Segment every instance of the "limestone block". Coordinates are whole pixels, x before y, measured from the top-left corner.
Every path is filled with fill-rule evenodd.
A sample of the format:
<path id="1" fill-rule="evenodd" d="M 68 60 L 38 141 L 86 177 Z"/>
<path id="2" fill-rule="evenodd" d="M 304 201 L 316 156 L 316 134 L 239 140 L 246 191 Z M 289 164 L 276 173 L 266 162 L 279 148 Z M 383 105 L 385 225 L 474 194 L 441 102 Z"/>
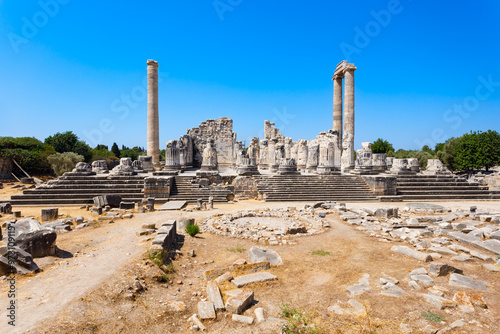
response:
<path id="1" fill-rule="evenodd" d="M 281 258 L 278 253 L 273 250 L 265 248 L 254 246 L 249 250 L 249 261 L 253 263 L 268 262 L 272 265 L 282 265 L 283 263 L 282 259 Z"/>
<path id="2" fill-rule="evenodd" d="M 232 321 L 237 322 L 238 322 L 249 325 L 253 324 L 254 320 L 252 317 L 245 316 L 236 314 L 233 314 L 232 317 Z"/>
<path id="3" fill-rule="evenodd" d="M 449 285 L 456 286 L 470 288 L 472 289 L 487 290 L 487 286 L 485 282 L 479 280 L 475 280 L 470 277 L 455 273 L 450 274 Z"/>
<path id="4" fill-rule="evenodd" d="M 209 281 L 207 284 L 206 292 L 207 292 L 208 299 L 212 302 L 214 307 L 216 311 L 222 310 L 226 309 L 225 308 L 221 295 L 221 293 L 217 284 L 215 281 Z"/>
<path id="5" fill-rule="evenodd" d="M 200 301 L 197 306 L 199 318 L 203 320 L 210 319 L 215 319 L 216 315 L 213 303 L 208 301 Z"/>
<path id="6" fill-rule="evenodd" d="M 239 288 L 250 284 L 256 283 L 260 283 L 275 280 L 278 278 L 268 272 L 262 272 L 260 273 L 255 273 L 237 277 L 235 278 L 231 281 L 235 286 Z"/>
<path id="7" fill-rule="evenodd" d="M 225 305 L 227 311 L 238 314 L 241 314 L 245 308 L 246 308 L 253 302 L 254 298 L 254 294 L 252 291 L 244 290 L 239 290 L 238 292 L 228 298 Z"/>
<path id="8" fill-rule="evenodd" d="M 430 254 L 423 253 L 409 248 L 405 246 L 394 246 L 390 249 L 394 252 L 411 257 L 424 262 L 428 262 L 432 261 L 432 258 Z"/>
<path id="9" fill-rule="evenodd" d="M 58 208 L 56 207 L 52 207 L 54 208 L 46 208 L 41 210 L 41 218 L 42 222 L 46 221 L 50 221 L 55 220 L 58 218 Z"/>

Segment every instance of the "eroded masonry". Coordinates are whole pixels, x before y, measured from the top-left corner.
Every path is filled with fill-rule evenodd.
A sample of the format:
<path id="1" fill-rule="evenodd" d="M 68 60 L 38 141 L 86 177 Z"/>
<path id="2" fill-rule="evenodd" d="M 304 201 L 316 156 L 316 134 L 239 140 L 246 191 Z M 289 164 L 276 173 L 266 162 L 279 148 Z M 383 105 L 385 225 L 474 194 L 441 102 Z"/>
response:
<path id="1" fill-rule="evenodd" d="M 159 131 L 158 64 L 155 60 L 147 60 L 148 89 L 147 118 L 147 156 L 142 156 L 136 161 L 126 158 L 121 159 L 119 165 L 110 170 L 103 159 L 90 164 L 79 163 L 73 171 L 53 181 L 12 197 L 11 204 L 91 204 L 93 197 L 101 195 L 119 195 L 125 201 L 140 202 L 146 197 L 161 202 L 172 200 L 195 201 L 230 201 L 234 199 L 254 198 L 269 201 L 378 201 L 474 199 L 489 199 L 500 198 L 498 192 L 458 177 L 449 172 L 439 160 L 430 160 L 422 172 L 417 159 L 395 159 L 382 154 L 373 154 L 369 142 L 361 143 L 362 148 L 355 153 L 355 96 L 354 73 L 357 66 L 344 60 L 337 65 L 333 77 L 333 120 L 331 129 L 325 129 L 314 138 L 294 141 L 280 132 L 274 123 L 264 119 L 264 138 L 254 137 L 246 148 L 233 130 L 233 121 L 227 117 L 206 120 L 178 139 L 169 140 L 166 144 L 164 161 L 160 161 Z"/>

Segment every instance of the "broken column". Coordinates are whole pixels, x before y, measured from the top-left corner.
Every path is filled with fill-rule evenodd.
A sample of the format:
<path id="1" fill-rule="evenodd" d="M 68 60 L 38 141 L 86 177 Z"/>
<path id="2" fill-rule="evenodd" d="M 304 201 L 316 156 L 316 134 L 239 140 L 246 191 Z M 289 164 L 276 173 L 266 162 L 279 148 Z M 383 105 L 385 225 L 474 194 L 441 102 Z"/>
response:
<path id="1" fill-rule="evenodd" d="M 343 154 L 346 154 L 346 158 L 342 167 L 343 171 L 351 170 L 355 167 L 354 142 L 355 116 L 354 111 L 354 72 L 357 68 L 352 64 L 347 64 L 346 62 L 344 76 L 345 74 L 345 90 L 344 97 L 345 95 L 344 108 L 344 133 L 345 141 L 347 141 Z"/>
<path id="2" fill-rule="evenodd" d="M 147 60 L 147 80 L 148 84 L 147 99 L 147 106 L 148 110 L 147 115 L 147 155 L 152 156 L 152 161 L 154 168 L 158 170 L 160 168 L 159 145 L 159 127 L 158 104 L 158 62 L 151 60 Z"/>

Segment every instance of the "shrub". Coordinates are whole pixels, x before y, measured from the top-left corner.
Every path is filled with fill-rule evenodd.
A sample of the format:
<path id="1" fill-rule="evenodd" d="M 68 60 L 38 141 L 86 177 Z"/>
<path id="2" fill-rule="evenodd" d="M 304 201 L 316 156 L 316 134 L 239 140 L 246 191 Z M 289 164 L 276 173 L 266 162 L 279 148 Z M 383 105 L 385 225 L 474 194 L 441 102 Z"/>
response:
<path id="1" fill-rule="evenodd" d="M 193 237 L 197 234 L 198 234 L 200 230 L 198 225 L 188 225 L 186 228 L 186 233 L 187 233 L 192 237 Z"/>
<path id="2" fill-rule="evenodd" d="M 426 319 L 431 322 L 438 323 L 444 320 L 444 317 L 440 315 L 433 313 L 429 311 L 427 312 L 422 312 L 421 315 Z"/>
<path id="3" fill-rule="evenodd" d="M 66 152 L 64 153 L 58 153 L 48 156 L 47 158 L 52 168 L 58 177 L 64 173 L 71 171 L 75 166 L 79 162 L 84 162 L 84 157 L 75 153 L 71 152 Z"/>
<path id="4" fill-rule="evenodd" d="M 322 250 L 315 250 L 317 251 L 313 251 L 312 254 L 315 255 L 325 256 L 330 255 L 330 252 L 329 252 Z"/>
<path id="5" fill-rule="evenodd" d="M 287 304 L 285 303 L 280 306 L 281 312 L 280 316 L 287 322 L 282 328 L 282 332 L 289 334 L 295 333 L 300 334 L 316 334 L 320 332 L 312 322 L 311 324 L 311 319 L 306 314 L 305 310 L 299 310 L 292 308 Z"/>

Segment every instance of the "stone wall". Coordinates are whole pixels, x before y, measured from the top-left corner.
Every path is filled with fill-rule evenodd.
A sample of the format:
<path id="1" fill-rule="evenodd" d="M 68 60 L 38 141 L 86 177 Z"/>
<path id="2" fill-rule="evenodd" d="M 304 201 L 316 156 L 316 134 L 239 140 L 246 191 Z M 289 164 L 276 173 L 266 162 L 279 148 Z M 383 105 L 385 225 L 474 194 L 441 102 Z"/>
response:
<path id="1" fill-rule="evenodd" d="M 11 173 L 11 171 L 13 167 L 13 163 L 11 159 L 9 158 L 4 158 L 0 157 L 0 178 L 3 179 L 8 179 L 12 178 Z"/>
<path id="2" fill-rule="evenodd" d="M 250 176 L 238 176 L 233 180 L 234 192 L 235 196 L 240 199 L 257 199 L 258 195 L 257 185 L 254 178 Z"/>
<path id="3" fill-rule="evenodd" d="M 392 176 L 370 176 L 366 175 L 362 176 L 364 180 L 368 185 L 376 196 L 393 196 L 397 195 L 396 182 L 396 177 Z"/>
<path id="4" fill-rule="evenodd" d="M 158 199 L 163 198 L 169 198 L 173 182 L 173 177 L 164 178 L 158 177 L 148 177 L 144 179 L 144 196 L 145 198 L 149 197 L 153 197 Z"/>
<path id="5" fill-rule="evenodd" d="M 191 137 L 193 142 L 193 167 L 200 167 L 202 163 L 202 155 L 207 143 L 208 138 L 214 139 L 214 145 L 217 151 L 217 160 L 220 167 L 231 167 L 234 163 L 235 152 L 236 134 L 232 131 L 233 123 L 232 119 L 226 117 L 222 117 L 218 119 L 210 119 L 205 122 L 202 122 L 198 127 L 187 130 L 187 135 Z"/>

